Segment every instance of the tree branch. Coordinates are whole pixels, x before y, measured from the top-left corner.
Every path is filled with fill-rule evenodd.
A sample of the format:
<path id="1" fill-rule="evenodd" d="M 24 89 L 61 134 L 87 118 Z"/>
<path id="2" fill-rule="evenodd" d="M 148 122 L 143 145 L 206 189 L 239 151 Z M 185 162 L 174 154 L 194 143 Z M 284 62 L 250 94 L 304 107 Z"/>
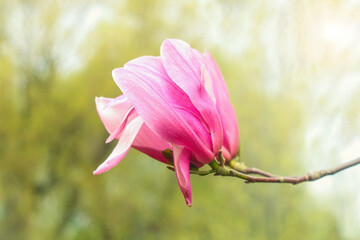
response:
<path id="1" fill-rule="evenodd" d="M 307 174 L 302 176 L 288 177 L 278 176 L 264 171 L 256 168 L 248 168 L 242 163 L 238 162 L 234 160 L 231 160 L 228 165 L 224 165 L 220 164 L 215 160 L 209 164 L 211 168 L 215 171 L 215 175 L 228 176 L 237 177 L 245 180 L 245 183 L 255 183 L 259 182 L 268 183 L 283 183 L 298 184 L 303 182 L 314 181 L 329 175 L 333 175 L 348 168 L 352 167 L 360 163 L 360 157 L 353 160 L 339 165 L 333 168 L 311 172 Z M 222 153 L 219 153 L 218 158 L 221 163 L 223 159 Z M 249 174 L 255 174 L 263 176 L 261 177 L 256 177 Z"/>
<path id="2" fill-rule="evenodd" d="M 237 160 L 232 160 L 229 162 L 229 166 L 233 169 L 240 172 L 247 174 L 255 174 L 260 175 L 266 177 L 277 177 L 276 175 L 269 173 L 265 171 L 261 170 L 257 168 L 249 168 L 244 164 L 246 163 L 235 161 Z"/>

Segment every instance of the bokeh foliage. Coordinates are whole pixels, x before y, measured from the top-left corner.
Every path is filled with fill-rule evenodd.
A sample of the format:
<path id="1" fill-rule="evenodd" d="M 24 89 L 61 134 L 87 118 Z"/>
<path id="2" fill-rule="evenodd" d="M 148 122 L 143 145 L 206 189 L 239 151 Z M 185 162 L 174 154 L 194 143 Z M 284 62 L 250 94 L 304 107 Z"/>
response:
<path id="1" fill-rule="evenodd" d="M 198 49 L 204 50 L 201 32 L 192 25 L 192 18 L 196 18 L 199 7 L 196 3 L 179 4 L 177 12 L 182 23 L 168 20 L 176 18 L 165 9 L 177 8 L 176 4 L 161 0 L 153 1 L 104 1 L 105 6 L 113 8 L 111 21 L 102 21 L 89 30 L 83 30 L 81 25 L 85 24 L 86 12 L 101 7 L 94 2 L 80 1 L 45 1 L 39 0 L 6 2 L 2 0 L 0 11 L 0 118 L 0 239 L 231 239 L 341 239 L 340 230 L 333 211 L 326 206 L 319 206 L 303 186 L 267 185 L 246 185 L 236 179 L 192 176 L 193 198 L 193 207 L 187 207 L 178 188 L 175 175 L 163 165 L 132 149 L 128 155 L 120 164 L 109 172 L 98 176 L 93 176 L 92 172 L 110 153 L 115 143 L 104 145 L 107 134 L 96 113 L 94 102 L 94 96 L 115 97 L 122 94 L 111 78 L 111 70 L 122 65 L 130 59 L 143 55 L 158 55 L 161 42 L 166 37 L 182 38 Z M 300 160 L 303 147 L 304 121 L 303 107 L 294 95 L 283 93 L 274 95 L 264 90 L 262 80 L 261 49 L 253 47 L 237 58 L 222 53 L 221 49 L 210 46 L 226 78 L 238 117 L 242 146 L 242 159 L 250 166 L 256 166 L 281 174 L 296 174 L 305 170 Z M 86 31 L 86 37 L 80 40 L 76 38 L 79 31 Z M 261 8 L 258 21 L 262 21 Z M 228 1 L 230 7 L 236 3 Z"/>

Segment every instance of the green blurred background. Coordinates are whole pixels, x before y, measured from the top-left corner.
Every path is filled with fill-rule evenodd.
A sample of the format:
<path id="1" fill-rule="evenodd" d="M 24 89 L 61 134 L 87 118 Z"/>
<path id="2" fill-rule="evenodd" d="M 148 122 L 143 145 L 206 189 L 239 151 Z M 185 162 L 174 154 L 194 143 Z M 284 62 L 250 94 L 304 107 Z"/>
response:
<path id="1" fill-rule="evenodd" d="M 111 78 L 111 70 L 140 55 L 158 55 L 161 42 L 166 38 L 181 38 L 201 51 L 208 50 L 213 54 L 224 74 L 238 118 L 242 145 L 242 159 L 246 164 L 284 175 L 304 174 L 307 170 L 326 168 L 360 155 L 360 6 L 359 1 L 261 1 L 254 0 L 226 1 L 107 0 L 99 2 L 93 1 L 0 0 L 0 239 L 347 239 L 360 239 L 360 171 L 358 167 L 319 181 L 295 186 L 275 184 L 245 184 L 238 179 L 209 176 L 191 176 L 193 192 L 193 207 L 187 207 L 177 184 L 175 175 L 162 164 L 134 150 L 116 167 L 105 174 L 93 177 L 92 172 L 111 152 L 116 143 L 104 144 L 107 133 L 97 115 L 94 100 L 95 96 L 115 97 L 122 94 Z"/>

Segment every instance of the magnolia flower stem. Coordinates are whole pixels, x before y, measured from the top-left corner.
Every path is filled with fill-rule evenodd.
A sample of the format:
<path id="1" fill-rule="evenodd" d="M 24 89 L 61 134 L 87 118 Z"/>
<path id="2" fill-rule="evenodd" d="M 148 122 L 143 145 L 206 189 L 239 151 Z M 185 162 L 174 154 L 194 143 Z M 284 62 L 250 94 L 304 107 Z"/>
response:
<path id="1" fill-rule="evenodd" d="M 220 151 L 217 156 L 217 158 L 219 161 L 221 167 L 224 167 L 226 162 L 225 158 L 223 156 L 222 151 Z"/>
<path id="2" fill-rule="evenodd" d="M 232 160 L 229 162 L 229 166 L 233 169 L 240 172 L 247 174 L 253 174 L 260 175 L 266 177 L 278 177 L 278 176 L 267 172 L 256 168 L 249 168 L 244 164 L 246 163 L 235 161 L 237 160 Z"/>
<path id="3" fill-rule="evenodd" d="M 304 182 L 310 181 L 314 181 L 329 175 L 333 175 L 348 168 L 352 167 L 356 165 L 360 164 L 360 157 L 359 157 L 351 161 L 341 164 L 336 167 L 324 170 L 314 171 L 302 176 L 290 177 L 277 176 L 255 168 L 248 168 L 242 163 L 230 161 L 228 165 L 223 165 L 219 164 L 216 160 L 212 161 L 209 165 L 215 171 L 215 175 L 228 176 L 237 177 L 245 180 L 245 183 L 254 183 L 258 182 L 275 183 L 285 183 L 298 184 Z M 223 157 L 220 152 L 218 158 L 221 162 Z M 261 177 L 257 177 L 248 174 L 255 174 L 263 176 Z"/>

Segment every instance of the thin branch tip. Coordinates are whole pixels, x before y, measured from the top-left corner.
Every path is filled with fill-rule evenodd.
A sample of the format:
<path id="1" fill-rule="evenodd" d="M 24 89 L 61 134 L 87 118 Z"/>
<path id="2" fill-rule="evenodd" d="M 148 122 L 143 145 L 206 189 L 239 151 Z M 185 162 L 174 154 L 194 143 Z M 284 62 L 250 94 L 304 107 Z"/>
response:
<path id="1" fill-rule="evenodd" d="M 360 164 L 360 157 L 353 160 L 339 165 L 333 168 L 316 171 L 310 172 L 303 176 L 289 177 L 278 176 L 264 171 L 256 168 L 248 168 L 244 163 L 231 160 L 227 166 L 220 166 L 219 170 L 217 170 L 217 174 L 227 176 L 237 177 L 245 180 L 245 183 L 256 183 L 260 182 L 267 183 L 289 183 L 295 185 L 300 183 L 305 182 L 315 181 L 322 178 L 326 176 L 333 175 L 339 172 L 352 167 L 356 165 Z M 250 174 L 259 175 L 261 177 L 254 176 Z"/>

